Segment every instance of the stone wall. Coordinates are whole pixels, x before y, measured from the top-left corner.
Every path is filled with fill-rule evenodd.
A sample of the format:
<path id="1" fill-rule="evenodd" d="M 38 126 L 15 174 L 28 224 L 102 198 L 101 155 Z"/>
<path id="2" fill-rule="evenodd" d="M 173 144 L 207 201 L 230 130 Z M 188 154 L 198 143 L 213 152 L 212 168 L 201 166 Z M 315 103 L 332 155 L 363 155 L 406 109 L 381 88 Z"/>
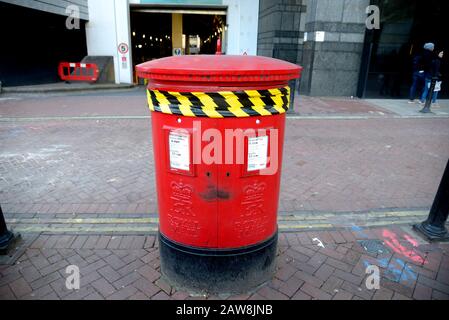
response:
<path id="1" fill-rule="evenodd" d="M 316 96 L 356 96 L 365 32 L 366 8 L 369 4 L 370 0 L 261 0 L 259 8 L 259 21 L 258 54 L 281 59 L 299 64 L 304 68 L 300 86 L 301 93 Z M 315 41 L 316 32 L 324 32 L 324 42 Z M 305 33 L 307 33 L 307 41 L 303 41 Z"/>
<path id="2" fill-rule="evenodd" d="M 315 96 L 356 96 L 365 32 L 366 8 L 369 4 L 369 0 L 309 0 L 305 29 L 308 39 L 304 44 L 302 60 L 304 69 L 301 85 L 301 92 Z M 324 42 L 315 41 L 316 31 L 325 31 Z"/>
<path id="3" fill-rule="evenodd" d="M 288 61 L 293 63 L 297 63 L 298 53 L 302 51 L 302 47 L 303 31 L 305 27 L 305 13 L 306 11 L 305 0 L 260 0 L 259 13 L 258 38 L 258 43 L 257 47 L 259 55 L 277 58 Z"/>

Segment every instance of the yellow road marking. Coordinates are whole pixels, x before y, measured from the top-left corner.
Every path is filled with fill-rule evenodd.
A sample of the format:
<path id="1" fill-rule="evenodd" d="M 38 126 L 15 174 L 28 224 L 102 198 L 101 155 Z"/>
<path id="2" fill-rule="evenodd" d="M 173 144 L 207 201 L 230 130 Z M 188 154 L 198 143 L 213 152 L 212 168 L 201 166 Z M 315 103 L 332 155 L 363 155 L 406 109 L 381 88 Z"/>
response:
<path id="1" fill-rule="evenodd" d="M 68 233 L 73 232 L 77 233 L 92 232 L 98 233 L 115 232 L 155 232 L 159 229 L 157 225 L 145 225 L 125 226 L 103 227 L 94 225 L 89 227 L 83 226 L 75 227 L 77 226 L 65 227 L 53 227 L 34 225 L 36 226 L 22 226 L 19 224 L 13 227 L 14 232 L 33 233 L 47 232 L 58 233 Z M 306 229 L 330 229 L 347 228 L 351 226 L 341 226 L 323 223 L 309 224 L 287 224 L 279 223 L 277 228 L 281 231 L 308 230 Z M 422 220 L 417 219 L 415 220 L 406 220 L 382 222 L 383 221 L 375 222 L 371 222 L 361 225 L 361 227 L 376 227 L 401 224 L 412 224 Z"/>
<path id="2" fill-rule="evenodd" d="M 278 222 L 305 221 L 326 221 L 333 218 L 341 220 L 345 220 L 344 218 L 360 219 L 361 218 L 379 218 L 386 217 L 391 218 L 398 217 L 409 217 L 422 218 L 428 215 L 428 211 L 395 211 L 391 212 L 379 212 L 357 213 L 347 213 L 343 214 L 339 213 L 313 214 L 303 215 L 278 215 Z M 55 224 L 120 224 L 159 223 L 159 217 L 145 217 L 143 218 L 51 218 L 47 219 L 43 218 L 19 218 L 7 219 L 7 222 L 13 224 L 32 224 L 36 223 Z"/>
<path id="3" fill-rule="evenodd" d="M 92 232 L 96 233 L 119 232 L 156 232 L 159 228 L 156 226 L 148 226 L 116 227 L 96 227 L 92 228 L 82 227 L 57 227 L 59 228 L 40 226 L 18 226 L 13 228 L 14 232 L 31 233 L 51 232 L 52 233 L 85 233 Z"/>
<path id="4" fill-rule="evenodd" d="M 158 230 L 158 218 L 105 218 L 99 219 L 89 218 L 87 219 L 50 219 L 46 220 L 36 219 L 9 219 L 8 222 L 16 232 L 33 233 L 47 232 L 56 233 L 68 233 L 72 232 L 76 233 L 93 232 L 97 233 L 108 232 L 134 232 L 154 232 Z M 319 229 L 328 229 L 349 228 L 354 224 L 342 224 L 338 223 L 334 224 L 321 222 L 317 218 L 309 222 L 305 221 L 301 224 L 300 220 L 284 219 L 278 219 L 278 227 L 280 231 L 287 231 Z M 424 217 L 415 214 L 413 219 L 409 212 L 402 212 L 403 216 L 409 215 L 409 219 L 403 219 L 384 221 L 366 221 L 360 224 L 357 222 L 360 227 L 376 227 L 401 224 L 411 224 L 422 221 Z M 92 224 L 89 226 L 77 226 L 77 224 Z M 104 224 L 117 224 L 114 226 L 101 226 Z M 48 226 L 48 224 L 60 224 L 60 226 Z M 132 226 L 123 224 L 133 224 Z"/>
<path id="5" fill-rule="evenodd" d="M 39 223 L 52 224 L 122 224 L 145 223 L 158 223 L 159 219 L 157 218 L 54 218 L 50 219 L 30 218 L 26 218 L 22 219 L 7 219 L 8 223 L 16 224 L 20 223 L 27 224 Z"/>
<path id="6" fill-rule="evenodd" d="M 134 218 L 51 218 L 47 219 L 43 218 L 21 218 L 7 219 L 7 223 L 17 232 L 30 233 L 50 232 L 55 233 L 117 233 L 124 232 L 137 233 L 156 232 L 158 229 L 159 218 L 153 215 L 152 217 Z M 297 214 L 278 216 L 278 227 L 280 231 L 286 231 L 322 229 L 348 228 L 356 224 L 362 227 L 376 227 L 401 224 L 411 224 L 422 221 L 428 215 L 428 211 L 419 210 L 415 211 L 402 211 L 351 213 L 327 213 L 299 215 Z M 114 226 L 105 226 L 105 224 L 109 224 Z M 381 220 L 386 217 L 389 220 Z M 369 219 L 377 219 L 373 221 Z"/>

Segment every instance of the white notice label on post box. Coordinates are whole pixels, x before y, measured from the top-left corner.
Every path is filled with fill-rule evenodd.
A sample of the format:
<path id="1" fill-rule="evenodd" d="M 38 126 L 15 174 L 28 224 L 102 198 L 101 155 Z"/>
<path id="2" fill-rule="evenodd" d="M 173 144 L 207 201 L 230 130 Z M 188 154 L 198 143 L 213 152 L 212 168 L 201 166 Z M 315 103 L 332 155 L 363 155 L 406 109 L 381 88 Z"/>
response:
<path id="1" fill-rule="evenodd" d="M 248 160 L 247 171 L 253 171 L 265 169 L 267 168 L 268 146 L 268 136 L 262 136 L 258 137 L 252 137 L 248 138 Z"/>
<path id="2" fill-rule="evenodd" d="M 183 134 L 176 132 L 171 132 L 169 135 L 169 145 L 170 167 L 173 169 L 177 169 L 189 171 L 190 169 L 190 152 L 189 135 Z"/>

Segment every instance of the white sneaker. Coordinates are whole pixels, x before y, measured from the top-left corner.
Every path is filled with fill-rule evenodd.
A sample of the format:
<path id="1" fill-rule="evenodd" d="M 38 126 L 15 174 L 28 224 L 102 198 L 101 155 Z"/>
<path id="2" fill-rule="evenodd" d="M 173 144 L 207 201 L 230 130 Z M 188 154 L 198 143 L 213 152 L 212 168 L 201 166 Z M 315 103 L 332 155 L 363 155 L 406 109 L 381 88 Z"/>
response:
<path id="1" fill-rule="evenodd" d="M 414 104 L 415 102 L 415 100 L 408 100 L 409 105 L 410 104 Z"/>

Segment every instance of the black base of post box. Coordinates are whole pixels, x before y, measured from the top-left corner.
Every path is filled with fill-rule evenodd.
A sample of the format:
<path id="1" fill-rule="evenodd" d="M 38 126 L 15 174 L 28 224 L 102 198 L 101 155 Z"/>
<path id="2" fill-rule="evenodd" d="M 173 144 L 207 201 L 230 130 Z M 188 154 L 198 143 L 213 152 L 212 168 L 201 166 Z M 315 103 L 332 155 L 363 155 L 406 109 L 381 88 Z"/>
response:
<path id="1" fill-rule="evenodd" d="M 159 233 L 159 245 L 161 264 L 161 272 L 174 287 L 190 291 L 215 294 L 234 294 L 247 292 L 271 279 L 274 273 L 278 237 L 277 233 L 266 241 L 255 245 L 234 249 L 210 249 L 191 247 L 175 243 Z"/>

